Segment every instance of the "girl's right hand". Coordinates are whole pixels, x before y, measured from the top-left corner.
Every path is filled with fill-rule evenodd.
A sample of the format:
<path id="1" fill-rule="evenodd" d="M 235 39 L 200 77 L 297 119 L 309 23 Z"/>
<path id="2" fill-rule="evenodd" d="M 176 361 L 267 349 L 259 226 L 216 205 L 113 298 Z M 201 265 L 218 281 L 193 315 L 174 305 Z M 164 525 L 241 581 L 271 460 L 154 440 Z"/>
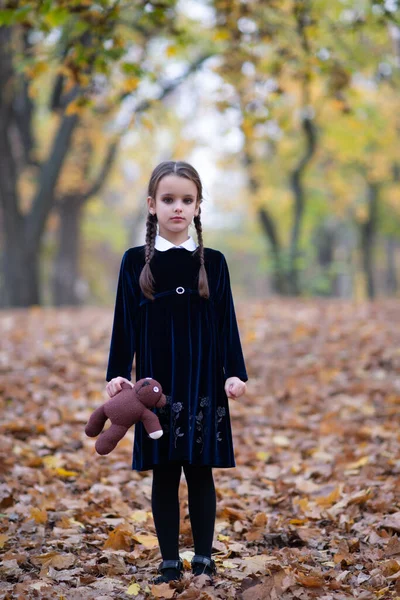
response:
<path id="1" fill-rule="evenodd" d="M 106 390 L 108 394 L 111 398 L 117 394 L 122 389 L 122 385 L 120 385 L 124 382 L 129 384 L 133 389 L 134 385 L 131 381 L 123 377 L 119 376 L 118 377 L 111 379 L 108 383 L 106 387 Z"/>

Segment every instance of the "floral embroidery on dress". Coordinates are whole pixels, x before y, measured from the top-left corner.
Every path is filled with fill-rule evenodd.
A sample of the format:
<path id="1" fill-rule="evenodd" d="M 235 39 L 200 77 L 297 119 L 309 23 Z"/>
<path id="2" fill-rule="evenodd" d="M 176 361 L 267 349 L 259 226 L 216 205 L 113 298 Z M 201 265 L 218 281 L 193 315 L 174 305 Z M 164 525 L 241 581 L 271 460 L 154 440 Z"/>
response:
<path id="1" fill-rule="evenodd" d="M 184 433 L 181 430 L 181 426 L 177 427 L 177 422 L 184 407 L 181 402 L 173 402 L 173 397 L 170 395 L 166 395 L 166 404 L 161 408 L 157 409 L 159 419 L 164 433 L 166 434 L 172 432 L 174 439 L 174 443 L 175 449 L 177 446 L 177 441 L 179 437 L 183 437 Z"/>
<path id="2" fill-rule="evenodd" d="M 164 434 L 171 433 L 174 438 L 174 447 L 177 448 L 178 438 L 183 437 L 185 434 L 180 424 L 178 426 L 178 421 L 185 407 L 182 402 L 173 402 L 173 397 L 170 395 L 166 395 L 166 405 L 157 411 Z M 200 455 L 203 451 L 205 441 L 209 432 L 209 425 L 211 413 L 211 402 L 209 396 L 200 396 L 198 403 L 198 412 L 194 415 L 189 411 L 189 438 L 190 432 L 194 427 L 196 431 L 195 439 Z M 223 441 L 219 426 L 226 414 L 226 407 L 220 406 L 216 408 L 214 420 L 215 420 L 215 431 L 217 442 Z"/>
<path id="3" fill-rule="evenodd" d="M 202 454 L 204 447 L 204 440 L 208 433 L 209 428 L 206 424 L 208 420 L 207 417 L 209 412 L 210 406 L 210 400 L 208 396 L 203 396 L 205 397 L 200 397 L 200 402 L 199 402 L 201 410 L 199 412 L 195 417 L 196 427 L 198 434 L 196 438 L 196 443 L 201 445 L 200 446 L 199 450 Z"/>
<path id="4" fill-rule="evenodd" d="M 226 411 L 225 407 L 219 406 L 217 409 L 215 417 L 216 429 L 216 433 L 217 441 L 222 441 L 221 433 L 219 429 L 219 424 L 226 415 Z"/>
<path id="5" fill-rule="evenodd" d="M 181 432 L 181 427 L 176 427 L 177 421 L 183 408 L 184 408 L 182 403 L 181 402 L 177 402 L 173 404 L 172 405 L 173 417 L 172 428 L 174 436 L 174 443 L 175 449 L 177 446 L 177 442 L 178 438 L 184 436 L 184 433 Z"/>

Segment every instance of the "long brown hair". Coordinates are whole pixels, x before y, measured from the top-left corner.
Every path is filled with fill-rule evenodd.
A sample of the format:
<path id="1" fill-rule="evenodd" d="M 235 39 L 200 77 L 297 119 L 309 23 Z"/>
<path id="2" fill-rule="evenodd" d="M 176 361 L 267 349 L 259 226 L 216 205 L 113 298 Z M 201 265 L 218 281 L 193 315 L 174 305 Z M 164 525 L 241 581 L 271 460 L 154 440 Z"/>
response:
<path id="1" fill-rule="evenodd" d="M 189 179 L 196 185 L 197 191 L 197 198 L 196 202 L 201 204 L 203 199 L 202 192 L 202 184 L 198 173 L 194 167 L 183 161 L 164 161 L 155 167 L 151 175 L 148 187 L 148 196 L 151 196 L 155 201 L 158 185 L 162 178 L 172 174 Z M 150 263 L 155 251 L 155 240 L 157 232 L 157 215 L 153 215 L 149 212 L 147 216 L 146 227 L 145 254 L 145 264 L 140 274 L 139 283 L 143 293 L 148 298 L 154 300 L 154 287 L 155 281 L 151 270 Z M 204 263 L 204 250 L 202 232 L 201 213 L 201 209 L 199 206 L 199 214 L 193 218 L 198 238 L 198 246 L 195 251 L 199 255 L 200 263 L 198 286 L 199 295 L 205 298 L 209 298 L 209 288 L 207 275 Z"/>

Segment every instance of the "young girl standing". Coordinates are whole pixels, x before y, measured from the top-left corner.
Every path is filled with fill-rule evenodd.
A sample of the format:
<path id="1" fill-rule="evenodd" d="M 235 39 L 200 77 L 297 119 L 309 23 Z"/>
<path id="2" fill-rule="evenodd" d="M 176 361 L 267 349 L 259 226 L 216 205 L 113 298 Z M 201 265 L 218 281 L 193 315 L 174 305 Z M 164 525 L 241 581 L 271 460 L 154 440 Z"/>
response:
<path id="1" fill-rule="evenodd" d="M 138 471 L 153 469 L 152 510 L 162 558 L 155 584 L 180 579 L 184 567 L 179 557 L 179 484 L 183 467 L 188 487 L 189 509 L 195 552 L 192 562 L 192 573 L 213 575 L 216 566 L 211 557 L 216 510 L 216 498 L 212 468 L 235 467 L 228 403 L 228 398 L 238 398 L 245 393 L 247 377 L 232 297 L 228 267 L 224 255 L 219 251 L 203 246 L 201 216 L 202 185 L 197 171 L 186 162 L 165 161 L 155 168 L 149 181 L 146 244 L 126 250 L 122 259 L 118 284 L 107 374 L 107 391 L 110 398 L 120 391 L 122 381 L 130 381 L 133 358 L 136 351 L 136 379 L 151 377 L 159 381 L 167 398 L 167 406 L 156 410 L 165 434 L 158 441 L 148 437 L 141 423 L 136 424 L 132 468 Z M 193 220 L 197 233 L 198 245 L 188 233 L 188 229 Z"/>

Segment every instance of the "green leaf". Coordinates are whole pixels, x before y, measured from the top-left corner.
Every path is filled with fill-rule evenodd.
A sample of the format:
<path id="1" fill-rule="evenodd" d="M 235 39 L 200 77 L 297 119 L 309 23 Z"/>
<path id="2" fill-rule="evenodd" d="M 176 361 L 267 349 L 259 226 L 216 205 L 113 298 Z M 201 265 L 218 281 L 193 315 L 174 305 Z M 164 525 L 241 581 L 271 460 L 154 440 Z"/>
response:
<path id="1" fill-rule="evenodd" d="M 40 14 L 46 14 L 51 8 L 52 0 L 44 0 L 41 4 L 40 8 L 39 10 Z"/>
<path id="2" fill-rule="evenodd" d="M 44 22 L 51 27 L 58 27 L 62 25 L 67 21 L 69 17 L 69 13 L 67 9 L 61 8 L 54 8 L 48 12 L 44 17 Z"/>
<path id="3" fill-rule="evenodd" d="M 76 37 L 80 37 L 84 32 L 88 30 L 90 26 L 87 22 L 80 20 L 74 23 L 72 34 L 78 36 Z"/>
<path id="4" fill-rule="evenodd" d="M 0 11 L 0 26 L 9 26 L 15 23 L 20 23 L 24 21 L 28 15 L 32 10 L 32 5 L 28 5 L 16 10 L 8 9 L 4 9 Z"/>
<path id="5" fill-rule="evenodd" d="M 3 9 L 0 13 L 0 26 L 8 26 L 12 24 L 14 19 L 14 13 L 15 12 L 10 9 Z"/>
<path id="6" fill-rule="evenodd" d="M 125 53 L 125 49 L 123 48 L 112 48 L 104 51 L 104 55 L 108 58 L 112 60 L 117 60 L 122 57 Z"/>
<path id="7" fill-rule="evenodd" d="M 141 68 L 139 64 L 133 63 L 124 62 L 123 64 L 122 62 L 121 68 L 124 73 L 128 75 L 133 75 L 140 76 L 143 74 L 143 70 Z"/>

